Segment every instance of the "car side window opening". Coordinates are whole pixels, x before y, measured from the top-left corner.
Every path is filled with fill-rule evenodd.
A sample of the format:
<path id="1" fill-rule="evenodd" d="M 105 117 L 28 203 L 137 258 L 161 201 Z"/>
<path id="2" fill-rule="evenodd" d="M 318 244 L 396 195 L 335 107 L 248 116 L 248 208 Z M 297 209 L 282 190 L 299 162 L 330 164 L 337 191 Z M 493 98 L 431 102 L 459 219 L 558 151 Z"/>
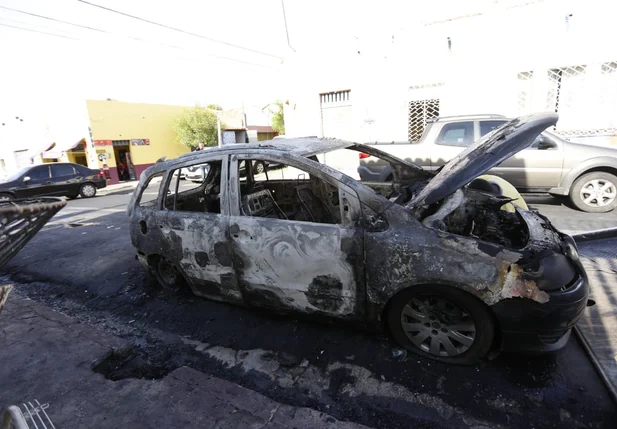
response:
<path id="1" fill-rule="evenodd" d="M 40 166 L 32 169 L 24 175 L 30 177 L 31 180 L 38 180 L 49 179 L 50 177 L 49 166 Z"/>
<path id="2" fill-rule="evenodd" d="M 296 221 L 333 224 L 340 224 L 342 220 L 339 189 L 335 186 L 305 171 L 292 166 L 256 159 L 252 159 L 238 164 L 238 173 L 240 193 L 240 212 L 245 216 L 273 218 Z M 263 171 L 254 167 L 260 163 L 267 165 Z M 247 163 L 250 168 L 246 169 Z"/>
<path id="3" fill-rule="evenodd" d="M 151 177 L 147 183 L 143 187 L 141 194 L 139 198 L 139 206 L 142 207 L 155 209 L 160 188 L 163 181 L 164 173 L 157 173 Z"/>
<path id="4" fill-rule="evenodd" d="M 211 213 L 220 214 L 221 177 L 222 165 L 222 161 L 216 160 L 176 169 L 171 172 L 169 183 L 166 190 L 164 201 L 164 206 L 165 210 L 188 212 Z M 185 169 L 193 173 L 198 172 L 198 174 L 187 176 L 187 180 L 182 180 L 180 172 Z"/>
<path id="5" fill-rule="evenodd" d="M 457 122 L 455 123 L 445 124 L 442 128 L 436 143 L 441 145 L 458 146 L 466 147 L 473 143 L 474 137 L 473 122 Z"/>
<path id="6" fill-rule="evenodd" d="M 60 164 L 56 165 L 51 165 L 51 171 L 52 177 L 62 177 L 71 176 L 76 174 L 76 172 L 73 166 L 65 164 Z"/>
<path id="7" fill-rule="evenodd" d="M 494 120 L 492 121 L 480 121 L 479 125 L 480 127 L 480 137 L 482 137 L 492 131 L 496 128 L 502 125 L 508 121 L 498 120 Z"/>

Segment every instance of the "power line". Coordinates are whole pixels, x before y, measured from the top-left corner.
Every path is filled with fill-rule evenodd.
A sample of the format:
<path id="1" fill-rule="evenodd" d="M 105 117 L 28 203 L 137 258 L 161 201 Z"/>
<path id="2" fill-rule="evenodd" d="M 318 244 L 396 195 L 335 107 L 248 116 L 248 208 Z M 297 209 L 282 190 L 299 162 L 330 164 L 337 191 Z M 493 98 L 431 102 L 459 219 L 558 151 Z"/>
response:
<path id="1" fill-rule="evenodd" d="M 211 42 L 217 43 L 243 50 L 279 59 L 284 59 L 282 57 L 264 52 L 241 46 L 230 43 L 187 31 L 143 18 L 123 12 L 119 11 L 86 1 L 87 0 L 78 0 L 79 2 L 111 12 L 154 25 L 158 26 L 178 32 L 200 38 L 207 40 Z"/>
<path id="2" fill-rule="evenodd" d="M 100 32 L 109 33 L 106 31 L 91 27 L 73 23 L 53 18 L 25 11 L 15 9 L 3 6 L 0 6 L 1 9 L 10 10 L 10 11 L 28 15 L 40 18 L 65 24 L 73 26 L 87 29 Z"/>
<path id="3" fill-rule="evenodd" d="M 10 11 L 24 14 L 73 26 L 107 34 L 112 35 L 118 35 L 115 33 L 101 29 L 74 23 L 54 18 L 16 9 L 0 6 L 1 9 L 11 10 Z M 127 35 L 121 35 L 121 36 L 144 43 L 148 43 L 158 45 L 164 47 L 194 53 L 182 47 L 143 39 Z M 203 55 L 219 59 L 250 65 L 267 68 L 272 68 L 272 67 L 260 64 L 212 54 L 203 54 Z M 71 37 L 56 35 L 60 37 L 70 38 Z M 48 34 L 55 35 L 50 33 L 44 33 Z M 81 39 L 73 39 L 76 40 L 83 40 Z M 20 28 L 19 26 L 14 28 Z M 34 29 L 29 31 L 35 31 Z"/>
<path id="4" fill-rule="evenodd" d="M 1 23 L 0 22 L 0 26 L 10 27 L 12 28 L 19 29 L 27 31 L 54 36 L 73 40 L 82 41 L 82 39 L 79 39 L 67 36 L 51 33 L 35 30 L 7 24 Z"/>
<path id="5" fill-rule="evenodd" d="M 286 34 L 288 46 L 292 51 L 297 52 L 293 48 L 290 43 L 288 28 L 285 9 L 284 2 L 284 0 L 281 0 L 282 9 L 285 27 Z"/>

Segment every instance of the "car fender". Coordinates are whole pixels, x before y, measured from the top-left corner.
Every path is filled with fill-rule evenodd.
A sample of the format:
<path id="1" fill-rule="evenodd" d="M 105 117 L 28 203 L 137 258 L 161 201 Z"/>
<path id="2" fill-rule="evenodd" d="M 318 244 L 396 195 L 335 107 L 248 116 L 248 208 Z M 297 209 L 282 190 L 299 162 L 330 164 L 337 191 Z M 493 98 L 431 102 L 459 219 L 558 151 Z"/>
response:
<path id="1" fill-rule="evenodd" d="M 617 157 L 606 156 L 602 156 L 585 160 L 569 171 L 564 175 L 558 188 L 552 188 L 548 193 L 560 195 L 568 195 L 573 184 L 576 179 L 590 170 L 601 170 L 599 169 L 614 170 L 617 172 Z"/>

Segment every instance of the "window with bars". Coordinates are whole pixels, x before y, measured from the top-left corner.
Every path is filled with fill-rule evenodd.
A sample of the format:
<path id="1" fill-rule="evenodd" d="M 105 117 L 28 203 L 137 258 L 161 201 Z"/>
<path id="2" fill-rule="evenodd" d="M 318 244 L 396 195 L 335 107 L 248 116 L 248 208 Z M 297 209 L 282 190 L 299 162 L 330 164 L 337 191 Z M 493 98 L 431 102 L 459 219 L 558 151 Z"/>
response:
<path id="1" fill-rule="evenodd" d="M 325 105 L 344 102 L 345 103 L 350 102 L 350 90 L 344 90 L 342 91 L 337 91 L 325 93 L 320 94 L 320 101 L 322 105 Z"/>
<path id="2" fill-rule="evenodd" d="M 582 96 L 584 89 L 586 65 L 581 65 L 577 66 L 571 66 L 553 69 L 548 70 L 548 80 L 547 109 L 557 112 L 567 109 L 575 104 Z"/>
<path id="3" fill-rule="evenodd" d="M 408 136 L 409 142 L 415 142 L 419 140 L 424 132 L 424 130 L 428 121 L 439 116 L 440 100 L 438 99 L 427 99 L 423 100 L 414 100 L 409 102 L 408 119 Z"/>
<path id="4" fill-rule="evenodd" d="M 527 71 L 523 72 L 519 72 L 517 77 L 518 91 L 518 109 L 520 114 L 527 113 L 531 106 L 532 89 L 533 75 L 533 71 Z"/>

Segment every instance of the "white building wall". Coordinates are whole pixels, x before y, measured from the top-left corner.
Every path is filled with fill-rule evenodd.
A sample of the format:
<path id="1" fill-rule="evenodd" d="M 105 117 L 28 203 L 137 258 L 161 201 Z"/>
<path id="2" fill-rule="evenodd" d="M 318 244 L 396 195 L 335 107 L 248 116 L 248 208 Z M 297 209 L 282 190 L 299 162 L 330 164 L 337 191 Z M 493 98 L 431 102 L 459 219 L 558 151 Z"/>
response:
<path id="1" fill-rule="evenodd" d="M 577 79 L 562 79 L 563 98 L 560 102 L 561 117 L 557 130 L 596 130 L 602 128 L 617 127 L 617 96 L 611 96 L 617 89 L 616 72 L 609 77 L 600 73 L 602 63 L 617 61 L 617 33 L 613 30 L 611 4 L 603 1 L 551 1 L 531 2 L 513 1 L 493 1 L 465 2 L 468 6 L 461 6 L 461 2 L 451 2 L 454 7 L 443 6 L 443 14 L 416 21 L 416 25 L 383 39 L 379 44 L 371 43 L 367 50 L 359 40 L 358 52 L 347 52 L 340 56 L 331 55 L 320 61 L 296 55 L 295 65 L 303 64 L 295 73 L 307 75 L 307 81 L 288 86 L 290 107 L 285 110 L 287 133 L 297 135 L 323 135 L 319 103 L 319 93 L 351 89 L 351 122 L 353 129 L 345 135 L 357 141 L 403 141 L 408 139 L 408 112 L 410 99 L 439 98 L 441 116 L 480 113 L 496 113 L 510 116 L 537 111 L 555 110 L 548 97 L 552 83 L 548 76 L 549 70 L 587 64 L 582 91 L 568 91 L 568 85 L 577 85 Z M 518 72 L 532 72 L 530 81 L 519 81 Z M 570 133 L 573 138 L 584 138 L 581 133 Z M 288 77 L 295 75 L 292 68 L 288 68 Z"/>

